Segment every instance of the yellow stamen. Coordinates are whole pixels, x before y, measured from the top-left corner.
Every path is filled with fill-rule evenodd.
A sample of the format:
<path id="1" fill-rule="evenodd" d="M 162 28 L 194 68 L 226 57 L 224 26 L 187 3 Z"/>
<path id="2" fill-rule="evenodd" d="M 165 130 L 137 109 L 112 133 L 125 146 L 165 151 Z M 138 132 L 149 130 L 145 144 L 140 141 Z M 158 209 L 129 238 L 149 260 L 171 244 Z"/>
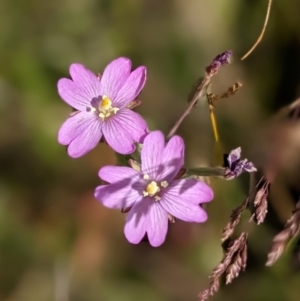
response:
<path id="1" fill-rule="evenodd" d="M 106 110 L 109 110 L 107 109 L 111 108 L 111 104 L 112 104 L 111 100 L 106 96 L 105 95 L 102 97 L 102 101 L 100 103 L 99 108 Z"/>
<path id="2" fill-rule="evenodd" d="M 157 201 L 161 200 L 162 199 L 158 196 L 154 196 L 154 200 Z"/>
<path id="3" fill-rule="evenodd" d="M 168 182 L 166 181 L 162 181 L 160 184 L 160 185 L 155 181 L 150 181 L 152 182 L 148 183 L 143 192 L 143 196 L 146 197 L 146 196 L 153 197 L 154 201 L 156 201 L 156 202 L 161 200 L 161 196 L 160 198 L 159 193 L 161 191 L 161 187 L 165 188 L 166 187 L 168 186 Z M 144 180 L 148 181 L 150 178 L 148 174 L 146 174 L 142 176 Z"/>
<path id="4" fill-rule="evenodd" d="M 168 182 L 166 181 L 162 181 L 161 184 L 162 187 L 166 188 L 168 186 Z"/>
<path id="5" fill-rule="evenodd" d="M 118 112 L 119 108 L 115 107 L 112 107 L 112 102 L 108 96 L 104 95 L 102 96 L 102 100 L 100 101 L 98 109 L 99 109 L 99 114 L 98 116 L 102 119 L 108 118 L 111 114 L 115 114 Z"/>
<path id="6" fill-rule="evenodd" d="M 154 196 L 158 191 L 159 193 L 160 189 L 158 185 L 155 181 L 153 181 L 149 183 L 146 187 L 146 191 L 147 195 Z"/>

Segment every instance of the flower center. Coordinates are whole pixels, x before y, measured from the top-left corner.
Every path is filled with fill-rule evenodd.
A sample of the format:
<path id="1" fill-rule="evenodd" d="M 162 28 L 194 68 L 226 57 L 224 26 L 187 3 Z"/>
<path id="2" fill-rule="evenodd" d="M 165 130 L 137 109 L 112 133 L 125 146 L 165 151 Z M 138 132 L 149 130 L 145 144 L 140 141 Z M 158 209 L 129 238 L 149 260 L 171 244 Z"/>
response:
<path id="1" fill-rule="evenodd" d="M 145 192 L 144 190 L 144 195 L 147 194 L 145 195 L 153 196 L 160 191 L 160 188 L 158 184 L 154 181 L 150 182 L 146 187 Z"/>
<path id="2" fill-rule="evenodd" d="M 154 181 L 150 181 L 146 186 L 145 190 L 143 191 L 143 195 L 144 197 L 148 196 L 153 197 L 155 201 L 159 201 L 161 199 L 159 195 L 158 195 L 161 190 L 161 188 L 164 188 L 168 186 L 168 182 L 167 181 L 163 181 L 159 184 L 158 182 Z M 145 179 L 143 180 L 149 180 L 150 176 L 146 174 L 143 178 Z"/>
<path id="3" fill-rule="evenodd" d="M 112 107 L 112 102 L 109 97 L 108 97 L 105 95 L 103 95 L 98 107 L 99 112 L 98 116 L 103 120 L 107 118 L 113 114 L 116 114 L 119 109 L 120 108 L 114 107 Z"/>

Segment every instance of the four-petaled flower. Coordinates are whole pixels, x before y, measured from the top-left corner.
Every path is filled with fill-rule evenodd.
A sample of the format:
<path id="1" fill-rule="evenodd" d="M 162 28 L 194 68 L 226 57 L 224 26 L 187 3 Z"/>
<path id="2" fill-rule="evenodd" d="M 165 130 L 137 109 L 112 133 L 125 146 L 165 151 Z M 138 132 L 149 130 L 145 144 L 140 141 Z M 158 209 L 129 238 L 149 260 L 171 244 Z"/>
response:
<path id="1" fill-rule="evenodd" d="M 174 220 L 174 217 L 184 221 L 201 223 L 207 221 L 207 214 L 199 204 L 211 201 L 213 197 L 213 191 L 208 185 L 195 179 L 176 179 L 176 176 L 184 163 L 184 143 L 181 137 L 174 135 L 166 145 L 164 135 L 159 131 L 155 131 L 147 135 L 144 141 L 141 152 L 141 170 L 139 171 L 129 167 L 106 166 L 99 170 L 99 177 L 110 184 L 98 186 L 95 191 L 95 196 L 104 206 L 115 209 L 128 210 L 124 231 L 125 235 L 129 242 L 136 244 L 140 242 L 147 232 L 150 244 L 155 247 L 161 245 L 164 241 L 167 233 L 168 225 L 168 220 Z"/>
<path id="2" fill-rule="evenodd" d="M 245 171 L 248 172 L 253 172 L 257 171 L 257 170 L 252 162 L 248 161 L 248 159 L 240 159 L 241 157 L 241 147 L 238 147 L 230 152 L 226 160 L 227 160 L 224 175 L 225 179 L 230 180 L 235 178 Z"/>
<path id="3" fill-rule="evenodd" d="M 65 121 L 59 131 L 58 138 L 59 144 L 68 145 L 68 154 L 72 157 L 80 157 L 95 147 L 103 136 L 108 144 L 117 152 L 123 154 L 132 153 L 135 149 L 135 142 L 140 142 L 147 133 L 147 127 L 146 123 L 141 116 L 126 107 L 136 98 L 144 86 L 146 79 L 146 68 L 142 66 L 131 72 L 131 60 L 121 57 L 111 62 L 105 69 L 100 79 L 92 72 L 80 64 L 72 64 L 70 67 L 70 73 L 72 80 L 65 78 L 58 80 L 58 92 L 63 100 L 78 111 Z"/>

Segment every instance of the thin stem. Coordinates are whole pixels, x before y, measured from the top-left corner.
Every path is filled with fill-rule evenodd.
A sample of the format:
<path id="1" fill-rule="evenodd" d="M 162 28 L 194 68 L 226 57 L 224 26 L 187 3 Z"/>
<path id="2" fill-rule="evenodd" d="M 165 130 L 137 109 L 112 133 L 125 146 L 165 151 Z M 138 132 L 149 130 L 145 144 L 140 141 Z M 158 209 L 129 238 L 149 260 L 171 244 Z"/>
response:
<path id="1" fill-rule="evenodd" d="M 186 174 L 190 175 L 205 176 L 220 177 L 224 177 L 225 169 L 222 167 L 200 167 L 196 168 L 193 168 L 187 169 Z"/>
<path id="2" fill-rule="evenodd" d="M 213 109 L 213 106 L 211 105 L 209 106 L 210 112 L 210 117 L 213 131 L 214 137 L 216 142 L 219 142 L 219 136 L 218 132 L 216 119 L 215 116 Z"/>
<path id="3" fill-rule="evenodd" d="M 268 4 L 267 11 L 264 24 L 261 32 L 258 38 L 255 43 L 252 47 L 241 59 L 242 60 L 243 60 L 249 56 L 257 46 L 259 44 L 263 37 L 265 32 L 269 17 L 272 3 L 272 0 L 269 0 Z"/>
<path id="4" fill-rule="evenodd" d="M 194 106 L 201 95 L 203 91 L 207 86 L 210 80 L 211 76 L 207 74 L 206 74 L 200 83 L 196 88 L 196 91 L 193 96 L 187 108 L 183 113 L 181 116 L 170 131 L 167 137 L 170 138 L 174 135 L 178 128 L 186 117 L 189 114 L 193 107 Z"/>
<path id="5" fill-rule="evenodd" d="M 172 137 L 175 133 L 180 125 L 186 117 L 190 112 L 195 104 L 202 94 L 204 89 L 207 89 L 208 86 L 212 77 L 213 76 L 218 73 L 219 70 L 222 66 L 230 63 L 230 59 L 232 55 L 232 50 L 228 50 L 216 56 L 213 60 L 205 69 L 205 75 L 198 80 L 193 88 L 193 89 L 189 95 L 188 100 L 189 104 L 187 108 L 178 120 L 170 131 L 167 137 L 168 139 Z M 216 123 L 214 119 L 214 125 L 215 127 L 214 132 L 217 136 Z"/>

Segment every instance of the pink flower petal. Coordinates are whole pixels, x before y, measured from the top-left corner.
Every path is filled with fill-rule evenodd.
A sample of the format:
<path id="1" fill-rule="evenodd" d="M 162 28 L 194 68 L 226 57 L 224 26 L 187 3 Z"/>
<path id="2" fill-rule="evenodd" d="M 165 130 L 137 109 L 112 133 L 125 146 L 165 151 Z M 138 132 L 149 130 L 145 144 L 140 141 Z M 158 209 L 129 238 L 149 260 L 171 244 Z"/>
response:
<path id="1" fill-rule="evenodd" d="M 127 109 L 122 109 L 114 116 L 106 121 L 105 122 L 103 128 L 103 133 L 106 140 L 109 145 L 117 152 L 123 154 L 128 154 L 134 152 L 136 147 L 134 143 L 138 140 L 145 134 L 145 130 L 146 124 L 142 118 L 137 114 Z"/>
<path id="2" fill-rule="evenodd" d="M 81 64 L 72 64 L 69 71 L 73 81 L 69 79 L 65 78 L 60 79 L 57 85 L 59 94 L 63 100 L 71 106 L 80 111 L 85 111 L 91 107 L 91 102 L 94 97 L 99 97 L 101 94 L 101 84 L 94 73 L 87 69 Z"/>
<path id="3" fill-rule="evenodd" d="M 119 107 L 121 108 L 126 106 L 137 97 L 144 86 L 146 81 L 146 68 L 142 66 L 133 71 L 129 76 L 124 84 L 120 89 L 113 103 Z"/>
<path id="4" fill-rule="evenodd" d="M 124 181 L 125 179 L 129 179 L 131 183 L 132 182 L 135 181 L 139 181 L 140 177 L 141 177 L 139 172 L 129 167 L 123 166 L 105 166 L 100 169 L 99 174 L 98 174 L 101 179 L 109 183 L 115 183 L 120 181 Z"/>
<path id="5" fill-rule="evenodd" d="M 129 212 L 127 216 L 124 231 L 125 235 L 129 242 L 136 244 L 140 242 L 147 232 L 149 241 L 152 246 L 156 247 L 161 245 L 164 241 L 167 233 L 168 227 L 168 218 L 167 214 L 164 210 L 159 204 L 154 202 L 152 198 L 148 198 L 146 197 L 138 202 L 137 201 Z"/>
<path id="6" fill-rule="evenodd" d="M 93 113 L 79 112 L 74 115 L 66 120 L 61 127 L 58 134 L 58 139 L 59 143 L 63 145 L 67 145 L 78 136 L 83 132 L 87 129 L 86 128 L 90 126 L 90 124 L 96 122 L 96 117 Z"/>
<path id="7" fill-rule="evenodd" d="M 104 71 L 101 78 L 101 82 L 103 90 L 103 94 L 107 96 L 108 96 L 113 102 L 116 97 L 119 91 L 126 81 L 130 74 L 131 70 L 131 62 L 129 59 L 122 57 L 119 58 L 113 61 L 108 65 L 107 66 Z"/>
<path id="8" fill-rule="evenodd" d="M 76 158 L 81 156 L 85 154 L 96 146 L 99 142 L 103 133 L 101 132 L 102 122 L 95 115 L 91 113 L 80 112 L 67 119 L 60 129 L 58 135 L 58 142 L 64 145 L 69 145 L 68 149 L 68 153 L 71 157 Z"/>
<path id="9" fill-rule="evenodd" d="M 163 170 L 164 167 L 161 160 L 165 145 L 165 139 L 163 134 L 159 131 L 155 131 L 148 134 L 144 140 L 144 141 L 141 153 L 142 168 L 142 172 L 149 175 L 151 179 L 157 179 L 157 178 Z"/>
<path id="10" fill-rule="evenodd" d="M 139 195 L 137 190 L 132 189 L 130 183 L 130 179 L 125 179 L 118 182 L 111 184 L 98 186 L 95 190 L 94 197 L 99 201 L 105 206 L 109 208 L 116 209 L 121 209 L 130 207 L 137 201 L 143 197 Z"/>
<path id="11" fill-rule="evenodd" d="M 207 213 L 198 205 L 196 205 L 182 198 L 181 199 L 181 195 L 173 195 L 169 193 L 164 193 L 160 202 L 161 206 L 169 213 L 175 217 L 187 222 L 205 222 L 207 219 Z"/>
<path id="12" fill-rule="evenodd" d="M 152 200 L 152 204 L 150 208 L 149 216 L 148 220 L 147 229 L 148 238 L 150 243 L 153 247 L 157 247 L 161 245 L 165 240 L 168 228 L 168 217 L 167 213 L 162 207 L 160 203 L 157 203 Z"/>
<path id="13" fill-rule="evenodd" d="M 99 80 L 95 74 L 91 71 L 80 64 L 72 64 L 70 67 L 70 74 L 75 84 L 87 94 L 85 95 L 89 95 L 90 99 L 94 98 L 95 97 L 99 97 L 102 93 L 101 84 Z"/>
<path id="14" fill-rule="evenodd" d="M 135 142 L 142 142 L 147 133 L 147 125 L 145 120 L 137 113 L 129 109 L 123 109 L 119 111 L 118 112 L 116 116 L 115 116 L 122 125 L 123 127 Z"/>
<path id="15" fill-rule="evenodd" d="M 183 202 L 187 202 L 191 204 L 197 205 L 203 203 L 210 202 L 213 198 L 214 194 L 212 189 L 206 184 L 202 182 L 192 179 L 178 179 L 180 180 L 175 180 L 171 182 L 169 186 L 165 188 L 164 193 L 168 195 L 169 197 L 173 197 L 180 196 Z"/>
<path id="16" fill-rule="evenodd" d="M 130 243 L 136 244 L 140 242 L 145 235 L 146 234 L 147 224 L 148 223 L 150 207 L 153 201 L 148 198 L 142 198 L 142 199 L 137 202 L 136 202 L 127 215 L 126 219 L 126 223 L 124 229 L 124 233 L 127 239 Z"/>
<path id="17" fill-rule="evenodd" d="M 160 175 L 159 174 L 159 179 L 169 181 L 173 180 L 178 173 L 180 169 L 184 164 L 184 142 L 181 137 L 177 136 L 173 136 L 169 141 L 166 146 L 163 152 L 162 159 L 163 165 L 164 163 L 164 168 Z"/>
<path id="18" fill-rule="evenodd" d="M 83 88 L 78 87 L 74 82 L 68 79 L 64 78 L 59 80 L 57 86 L 60 97 L 69 105 L 77 110 L 82 111 L 86 111 L 88 110 L 86 109 L 91 107 L 91 103 L 92 97 L 87 93 L 88 92 L 81 89 Z"/>

